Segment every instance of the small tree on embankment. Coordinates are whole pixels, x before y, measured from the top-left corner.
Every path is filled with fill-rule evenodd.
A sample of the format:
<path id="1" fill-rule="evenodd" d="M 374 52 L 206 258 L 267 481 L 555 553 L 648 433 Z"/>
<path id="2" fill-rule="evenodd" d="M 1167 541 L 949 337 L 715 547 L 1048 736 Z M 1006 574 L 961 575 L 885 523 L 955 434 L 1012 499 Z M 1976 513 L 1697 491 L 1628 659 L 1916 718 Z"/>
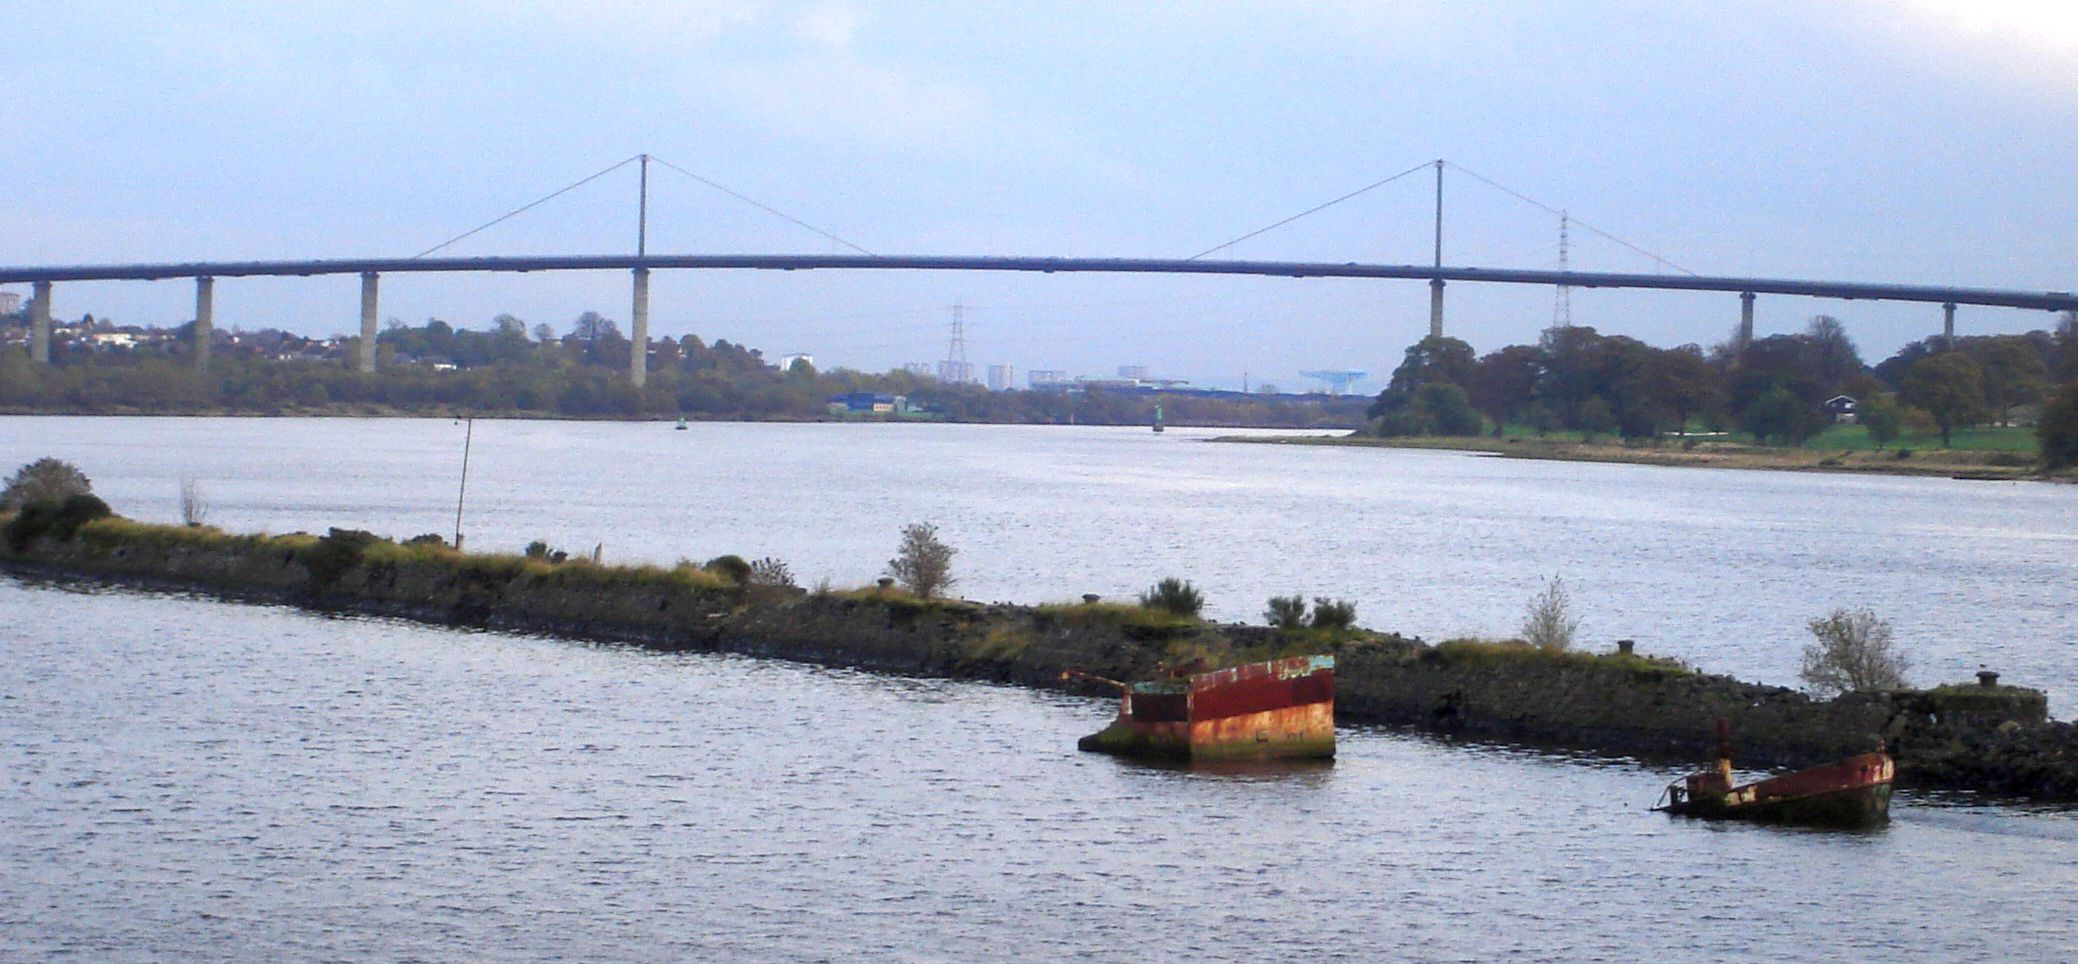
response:
<path id="1" fill-rule="evenodd" d="M 1828 697 L 1847 692 L 1904 688 L 1909 659 L 1894 647 L 1891 625 L 1867 608 L 1851 610 L 1841 608 L 1807 624 L 1816 641 L 1804 649 L 1799 677 L 1818 695 Z"/>
<path id="2" fill-rule="evenodd" d="M 938 538 L 936 526 L 930 523 L 914 523 L 904 527 L 897 554 L 888 564 L 888 573 L 918 598 L 929 599 L 952 587 L 958 581 L 951 575 L 951 560 L 957 551 Z"/>

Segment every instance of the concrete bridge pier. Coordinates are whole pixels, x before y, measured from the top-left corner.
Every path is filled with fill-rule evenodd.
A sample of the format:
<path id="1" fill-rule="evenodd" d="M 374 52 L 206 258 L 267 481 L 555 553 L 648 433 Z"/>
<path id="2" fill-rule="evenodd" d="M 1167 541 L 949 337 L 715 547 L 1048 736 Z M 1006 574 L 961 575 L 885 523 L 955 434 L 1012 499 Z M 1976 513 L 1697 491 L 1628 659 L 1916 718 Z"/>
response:
<path id="1" fill-rule="evenodd" d="M 1944 339 L 1944 350 L 1953 350 L 1955 338 L 1955 324 L 1956 302 L 1943 303 L 1944 321 L 1943 335 Z"/>
<path id="2" fill-rule="evenodd" d="M 638 267 L 633 270 L 633 283 L 631 332 L 630 383 L 639 389 L 646 384 L 646 365 L 649 340 L 648 336 L 649 320 L 649 268 Z"/>
<path id="3" fill-rule="evenodd" d="M 206 371 L 208 367 L 213 336 L 213 295 L 214 279 L 210 276 L 197 276 L 196 281 L 196 303 L 194 323 L 192 332 L 194 361 L 197 371 Z"/>
<path id="4" fill-rule="evenodd" d="M 1431 295 L 1430 302 L 1430 337 L 1439 337 L 1443 336 L 1444 302 L 1444 289 L 1445 283 L 1440 277 L 1430 280 Z"/>
<path id="5" fill-rule="evenodd" d="M 358 356 L 358 371 L 362 373 L 373 373 L 376 369 L 376 357 L 379 274 L 371 271 L 362 273 L 360 310 L 361 334 Z"/>
<path id="6" fill-rule="evenodd" d="M 1753 342 L 1754 324 L 1754 310 L 1756 295 L 1752 292 L 1748 291 L 1740 293 L 1741 305 L 1741 317 L 1739 331 L 1739 349 L 1742 353 Z"/>
<path id="7" fill-rule="evenodd" d="M 32 300 L 30 312 L 30 337 L 29 348 L 32 361 L 48 365 L 51 334 L 51 311 L 50 304 L 52 285 L 50 281 L 33 281 L 32 286 Z"/>

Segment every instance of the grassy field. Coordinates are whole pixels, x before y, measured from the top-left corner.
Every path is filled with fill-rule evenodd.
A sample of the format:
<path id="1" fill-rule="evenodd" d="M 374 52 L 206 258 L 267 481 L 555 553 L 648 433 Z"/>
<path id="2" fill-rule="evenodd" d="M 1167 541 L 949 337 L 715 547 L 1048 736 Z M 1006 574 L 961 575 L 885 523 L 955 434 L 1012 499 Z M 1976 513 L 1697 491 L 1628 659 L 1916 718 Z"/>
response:
<path id="1" fill-rule="evenodd" d="M 2003 479 L 2038 478 L 2038 448 L 2032 428 L 1981 427 L 1953 432 L 1951 448 L 1941 449 L 1939 434 L 1908 434 L 1877 451 L 1861 425 L 1836 425 L 1799 447 L 1761 446 L 1742 435 L 1696 434 L 1628 442 L 1606 434 L 1590 441 L 1573 432 L 1555 432 L 1542 436 L 1513 425 L 1499 440 L 1489 436 L 1380 438 L 1347 436 L 1322 438 L 1248 437 L 1228 440 L 1294 444 L 1314 444 L 1481 451 L 1506 457 L 1702 467 L 1845 472 Z"/>
<path id="2" fill-rule="evenodd" d="M 1951 449 L 1957 451 L 2000 452 L 2023 454 L 2032 458 L 2039 454 L 2039 445 L 2033 428 L 1995 426 L 1958 429 L 1951 433 Z M 1862 425 L 1833 425 L 1807 442 L 1805 447 L 1816 450 L 1860 451 L 1873 448 Z M 1921 434 L 1906 433 L 1886 447 L 1920 450 L 1941 449 L 1939 432 Z"/>
<path id="3" fill-rule="evenodd" d="M 2039 445 L 2033 428 L 1984 426 L 1954 430 L 1949 449 L 1959 452 L 1993 452 L 2016 453 L 2032 457 L 2039 455 Z M 1801 448 L 1815 452 L 1858 452 L 1876 450 L 1863 426 L 1855 424 L 1832 425 L 1805 443 Z M 1720 444 L 1764 448 L 1753 443 L 1750 437 L 1736 433 L 1713 433 L 1697 428 L 1685 436 L 1663 435 L 1656 444 L 1678 446 L 1692 440 L 1699 444 Z M 1587 441 L 1580 432 L 1554 431 L 1541 436 L 1522 424 L 1510 424 L 1504 433 L 1503 439 L 1529 442 L 1582 443 Z M 1903 448 L 1923 453 L 1943 449 L 1938 432 L 1915 433 L 1907 431 L 1884 447 L 1884 452 Z M 1619 440 L 1605 434 L 1594 439 L 1595 444 L 1621 444 Z"/>

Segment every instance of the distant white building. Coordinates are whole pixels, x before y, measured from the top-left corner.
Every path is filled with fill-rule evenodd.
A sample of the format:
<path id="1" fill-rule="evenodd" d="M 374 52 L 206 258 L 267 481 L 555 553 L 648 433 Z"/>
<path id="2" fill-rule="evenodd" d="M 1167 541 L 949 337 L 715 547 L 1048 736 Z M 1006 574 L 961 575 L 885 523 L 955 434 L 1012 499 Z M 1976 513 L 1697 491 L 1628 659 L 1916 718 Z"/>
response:
<path id="1" fill-rule="evenodd" d="M 954 360 L 944 360 L 937 363 L 937 378 L 942 382 L 953 384 L 965 384 L 975 381 L 972 363 Z"/>
<path id="2" fill-rule="evenodd" d="M 1117 367 L 1117 375 L 1120 379 L 1136 381 L 1146 381 L 1149 377 L 1149 367 L 1144 365 L 1122 365 Z"/>
<path id="3" fill-rule="evenodd" d="M 902 365 L 901 370 L 910 374 L 927 378 L 935 378 L 936 374 L 931 363 L 927 362 L 910 362 Z"/>
<path id="4" fill-rule="evenodd" d="M 0 315 L 15 314 L 21 310 L 21 295 L 15 292 L 0 291 Z"/>
<path id="5" fill-rule="evenodd" d="M 815 367 L 812 355 L 807 353 L 789 353 L 781 356 L 777 369 L 782 373 L 791 371 L 796 362 L 806 362 L 811 368 Z"/>
<path id="6" fill-rule="evenodd" d="M 1039 388 L 1058 385 L 1073 382 L 1072 378 L 1065 370 L 1053 370 L 1035 369 L 1028 371 L 1027 378 L 1028 387 Z"/>
<path id="7" fill-rule="evenodd" d="M 1008 364 L 991 364 L 987 371 L 987 384 L 989 389 L 993 391 L 1004 391 L 1014 388 L 1014 374 L 1013 367 Z"/>

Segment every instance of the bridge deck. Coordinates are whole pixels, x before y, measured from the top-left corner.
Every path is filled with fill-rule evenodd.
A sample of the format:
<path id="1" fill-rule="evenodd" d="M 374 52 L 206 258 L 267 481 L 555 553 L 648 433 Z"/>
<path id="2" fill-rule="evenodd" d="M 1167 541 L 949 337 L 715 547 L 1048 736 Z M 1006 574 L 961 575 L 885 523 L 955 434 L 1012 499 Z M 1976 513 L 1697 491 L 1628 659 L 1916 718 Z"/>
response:
<path id="1" fill-rule="evenodd" d="M 0 266 L 0 283 L 164 279 L 175 278 L 455 272 L 517 272 L 615 269 L 882 270 L 986 271 L 1057 273 L 1136 273 L 1313 278 L 1388 279 L 1643 289 L 1745 292 L 1859 300 L 1901 301 L 2050 310 L 2078 310 L 2078 294 L 2067 292 L 1780 279 L 1350 263 L 1154 259 L 898 255 L 649 255 L 529 256 L 458 258 L 394 258 L 48 266 Z"/>

